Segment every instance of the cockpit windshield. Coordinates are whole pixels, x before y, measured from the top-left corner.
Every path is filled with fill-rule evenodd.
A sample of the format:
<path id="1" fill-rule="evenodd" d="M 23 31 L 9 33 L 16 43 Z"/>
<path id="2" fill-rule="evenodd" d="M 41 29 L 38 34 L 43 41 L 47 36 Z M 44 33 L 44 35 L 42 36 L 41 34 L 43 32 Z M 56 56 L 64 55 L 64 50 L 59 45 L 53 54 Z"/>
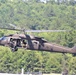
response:
<path id="1" fill-rule="evenodd" d="M 4 36 L 0 38 L 0 40 L 6 40 L 6 37 Z"/>

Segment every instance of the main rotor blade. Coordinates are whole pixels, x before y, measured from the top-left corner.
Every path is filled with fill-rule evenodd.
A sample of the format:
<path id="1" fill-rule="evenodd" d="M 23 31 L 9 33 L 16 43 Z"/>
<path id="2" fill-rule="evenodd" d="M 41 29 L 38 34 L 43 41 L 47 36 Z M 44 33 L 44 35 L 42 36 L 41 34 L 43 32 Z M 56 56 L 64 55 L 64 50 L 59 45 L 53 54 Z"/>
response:
<path id="1" fill-rule="evenodd" d="M 15 29 L 20 29 L 20 28 L 13 24 L 9 23 L 9 25 Z"/>
<path id="2" fill-rule="evenodd" d="M 25 32 L 67 32 L 69 30 L 25 30 Z"/>
<path id="3" fill-rule="evenodd" d="M 18 28 L 16 26 L 10 23 L 9 25 L 15 28 Z"/>
<path id="4" fill-rule="evenodd" d="M 0 29 L 12 30 L 19 31 L 23 31 L 21 29 L 17 29 L 11 28 L 6 28 L 0 27 Z"/>
<path id="5" fill-rule="evenodd" d="M 2 28 L 4 27 L 0 28 L 1 29 L 13 30 L 17 31 L 30 32 L 37 32 L 35 33 L 40 32 L 68 32 L 70 30 L 29 30 L 21 29 L 9 28 Z"/>

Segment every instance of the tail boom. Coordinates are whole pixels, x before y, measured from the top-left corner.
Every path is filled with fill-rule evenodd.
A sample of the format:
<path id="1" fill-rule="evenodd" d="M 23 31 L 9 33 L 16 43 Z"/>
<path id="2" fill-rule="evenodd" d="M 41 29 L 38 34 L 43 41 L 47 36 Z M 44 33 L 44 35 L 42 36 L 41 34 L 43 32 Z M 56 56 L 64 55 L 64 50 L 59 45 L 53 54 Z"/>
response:
<path id="1" fill-rule="evenodd" d="M 67 53 L 76 54 L 76 47 L 70 48 L 58 45 L 57 44 L 49 43 L 45 42 L 47 43 L 40 44 L 36 46 L 33 46 L 32 50 L 34 50 L 45 51 L 52 52 L 63 53 Z M 26 47 L 29 49 L 32 49 L 28 47 Z"/>

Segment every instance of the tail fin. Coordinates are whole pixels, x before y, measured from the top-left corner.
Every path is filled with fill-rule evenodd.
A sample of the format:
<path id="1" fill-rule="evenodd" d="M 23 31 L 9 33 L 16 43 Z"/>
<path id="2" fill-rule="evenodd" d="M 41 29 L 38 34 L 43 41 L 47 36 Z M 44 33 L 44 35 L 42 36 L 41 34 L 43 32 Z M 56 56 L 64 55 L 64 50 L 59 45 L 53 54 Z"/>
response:
<path id="1" fill-rule="evenodd" d="M 76 44 L 73 48 L 72 46 L 72 50 L 74 50 L 75 52 L 76 48 Z M 74 55 L 72 56 L 75 56 L 76 58 L 76 52 L 72 54 Z"/>
<path id="2" fill-rule="evenodd" d="M 76 50 L 76 45 L 73 47 L 71 48 L 74 50 Z"/>

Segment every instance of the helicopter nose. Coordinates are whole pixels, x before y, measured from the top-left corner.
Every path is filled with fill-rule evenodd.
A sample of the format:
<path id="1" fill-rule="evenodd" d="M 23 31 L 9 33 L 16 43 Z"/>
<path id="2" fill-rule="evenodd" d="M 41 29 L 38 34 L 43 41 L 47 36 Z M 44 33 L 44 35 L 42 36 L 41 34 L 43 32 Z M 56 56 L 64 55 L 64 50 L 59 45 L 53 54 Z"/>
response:
<path id="1" fill-rule="evenodd" d="M 2 36 L 0 39 L 0 43 L 2 40 Z"/>
<path id="2" fill-rule="evenodd" d="M 4 42 L 6 39 L 6 37 L 1 37 L 0 40 L 0 45 L 4 45 L 5 43 Z"/>
<path id="3" fill-rule="evenodd" d="M 2 45 L 1 43 L 2 41 L 0 37 L 0 39 L 0 45 Z"/>
<path id="4" fill-rule="evenodd" d="M 0 38 L 0 42 L 1 40 L 3 38 Z"/>

